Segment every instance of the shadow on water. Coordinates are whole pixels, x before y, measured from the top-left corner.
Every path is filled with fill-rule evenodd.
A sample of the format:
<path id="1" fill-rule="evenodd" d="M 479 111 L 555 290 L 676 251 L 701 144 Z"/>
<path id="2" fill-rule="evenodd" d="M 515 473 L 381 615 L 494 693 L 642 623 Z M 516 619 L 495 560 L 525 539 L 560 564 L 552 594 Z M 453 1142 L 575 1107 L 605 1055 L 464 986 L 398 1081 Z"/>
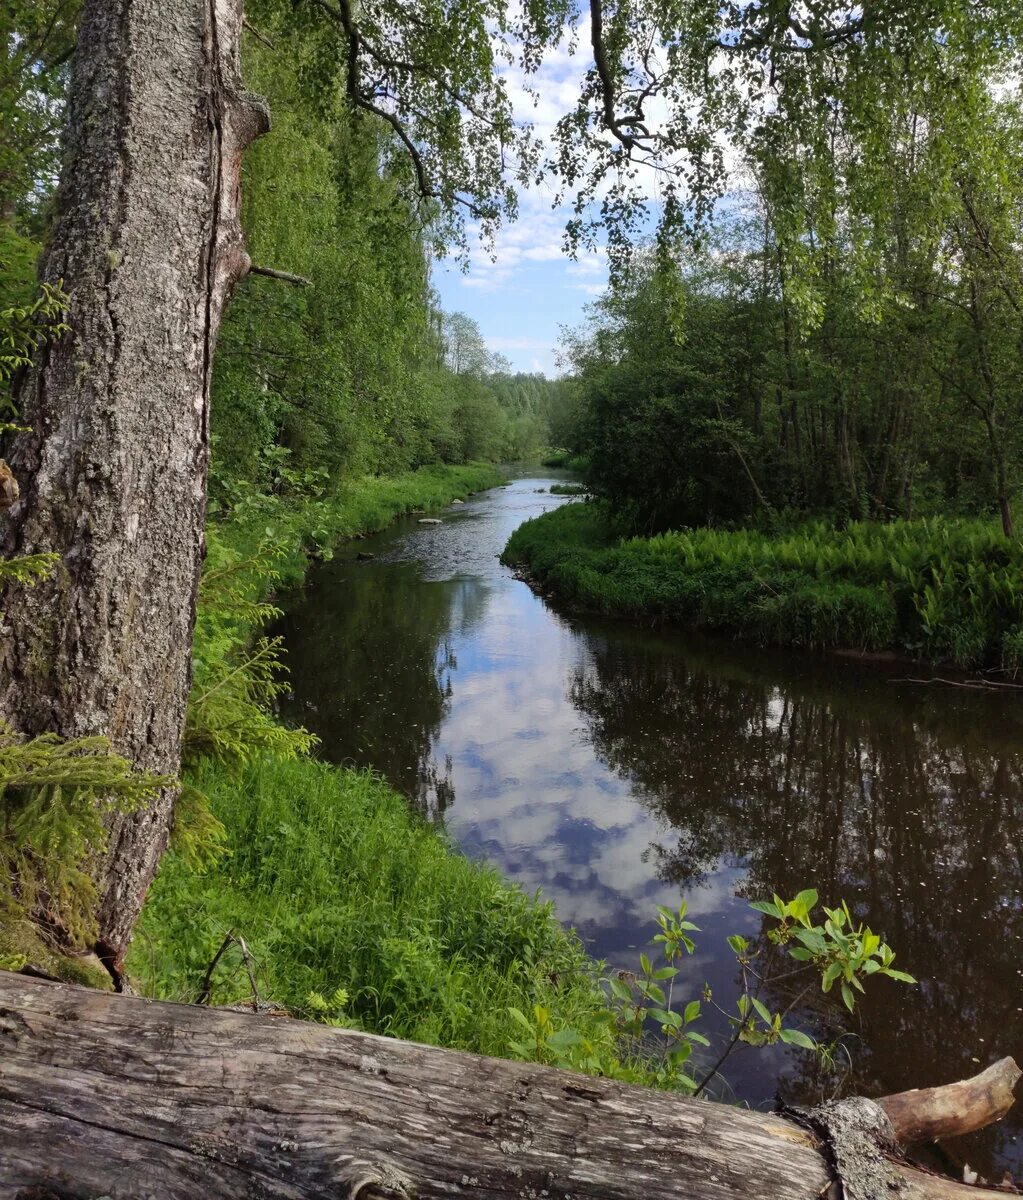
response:
<path id="1" fill-rule="evenodd" d="M 1021 794 L 1023 711 L 1016 700 L 906 683 L 897 672 L 596 621 L 567 619 L 552 611 L 495 561 L 513 527 L 558 501 L 537 491 L 546 480 L 522 480 L 448 512 L 439 528 L 408 522 L 357 547 L 376 554 L 374 561 L 325 563 L 283 623 L 295 691 L 288 713 L 320 735 L 324 758 L 372 767 L 442 820 L 466 852 L 487 858 L 529 889 L 540 886 L 598 956 L 631 967 L 650 934 L 652 905 L 686 898 L 703 933 L 686 975 L 696 995 L 705 979 L 725 1004 L 737 986 L 724 935 L 759 936 L 760 920 L 744 900 L 814 886 L 828 903 L 844 898 L 897 948 L 900 964 L 922 981 L 916 989 L 877 982 L 846 1027 L 852 1069 L 845 1087 L 873 1094 L 957 1079 L 1005 1052 L 1023 1058 L 1023 798 Z M 780 1089 L 789 1099 L 812 1101 L 836 1081 L 816 1075 L 805 1055 L 777 1048 L 732 1059 L 725 1073 L 735 1096 L 762 1105 Z M 975 1166 L 999 1176 L 1006 1165 L 1018 1170 L 1020 1124 L 1010 1122 L 979 1134 L 956 1150 Z"/>

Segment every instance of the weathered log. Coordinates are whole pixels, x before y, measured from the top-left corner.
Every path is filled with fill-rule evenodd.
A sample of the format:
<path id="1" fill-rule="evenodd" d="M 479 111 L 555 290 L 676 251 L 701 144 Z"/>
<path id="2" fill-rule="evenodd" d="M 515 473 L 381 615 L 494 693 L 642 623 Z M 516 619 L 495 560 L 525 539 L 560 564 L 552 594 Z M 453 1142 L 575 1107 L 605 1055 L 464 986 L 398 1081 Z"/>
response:
<path id="1" fill-rule="evenodd" d="M 1006 1115 L 1014 1103 L 1014 1089 L 1022 1074 L 1012 1057 L 1005 1057 L 971 1079 L 939 1087 L 912 1090 L 881 1098 L 878 1102 L 887 1114 L 899 1142 L 905 1144 L 936 1141 L 944 1138 L 963 1135 L 998 1121 Z"/>
<path id="2" fill-rule="evenodd" d="M 478 1200 L 509 1200 L 513 1197 L 619 1200 L 818 1200 L 833 1194 L 832 1155 L 812 1130 L 785 1119 L 528 1064 L 496 1060 L 292 1020 L 148 1001 L 0 972 L 0 1198 L 31 1197 L 193 1200 L 265 1200 L 472 1197 Z M 893 1163 L 876 1146 L 868 1148 L 868 1166 L 891 1169 L 901 1200 L 967 1200 L 979 1191 Z M 871 1170 L 847 1181 L 846 1195 L 862 1200 L 893 1192 L 873 1190 Z M 866 1126 L 888 1125 L 884 1107 L 868 1101 L 855 1101 Z"/>

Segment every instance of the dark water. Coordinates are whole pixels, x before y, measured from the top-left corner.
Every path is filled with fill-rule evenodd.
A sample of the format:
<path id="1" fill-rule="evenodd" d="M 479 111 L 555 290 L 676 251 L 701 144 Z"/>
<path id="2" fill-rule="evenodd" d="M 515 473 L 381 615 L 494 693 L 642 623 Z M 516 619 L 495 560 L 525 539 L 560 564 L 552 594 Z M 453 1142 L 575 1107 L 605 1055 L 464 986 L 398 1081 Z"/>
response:
<path id="1" fill-rule="evenodd" d="M 905 669 L 866 668 L 841 659 L 765 652 L 725 642 L 562 616 L 515 579 L 496 559 L 515 526 L 560 501 L 538 492 L 550 479 L 523 479 L 445 512 L 441 527 L 408 521 L 322 565 L 283 623 L 294 689 L 288 712 L 320 736 L 324 758 L 375 767 L 444 823 L 457 843 L 531 889 L 540 887 L 598 957 L 632 968 L 651 933 L 653 906 L 687 900 L 702 933 L 684 974 L 695 997 L 707 979 L 717 999 L 731 1008 L 738 988 L 726 934 L 759 935 L 760 921 L 745 900 L 815 886 L 826 903 L 845 898 L 898 952 L 899 964 L 921 980 L 914 988 L 877 980 L 846 1028 L 840 1055 L 845 1089 L 877 1094 L 965 1077 L 1004 1053 L 1023 1057 L 1023 786 L 1023 699 L 904 682 Z M 800 1051 L 742 1049 L 725 1068 L 731 1094 L 753 1105 L 766 1105 L 779 1089 L 787 1099 L 813 1101 L 833 1092 L 837 1077 L 816 1071 Z M 999 1177 L 1006 1166 L 1023 1175 L 1019 1122 L 1002 1124 L 952 1149 L 953 1156 Z M 827 1013 L 802 1011 L 807 1028 L 830 1029 Z M 779 1008 L 792 999 L 780 984 L 769 999 Z M 376 554 L 373 562 L 354 562 L 355 550 Z"/>

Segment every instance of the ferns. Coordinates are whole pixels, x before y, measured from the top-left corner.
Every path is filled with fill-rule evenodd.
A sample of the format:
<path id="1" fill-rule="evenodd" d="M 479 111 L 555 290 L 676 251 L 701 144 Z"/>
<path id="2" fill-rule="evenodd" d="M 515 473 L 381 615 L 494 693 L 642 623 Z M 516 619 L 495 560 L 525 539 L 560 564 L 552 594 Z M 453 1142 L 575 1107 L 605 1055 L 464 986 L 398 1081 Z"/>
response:
<path id="1" fill-rule="evenodd" d="M 0 913 L 43 912 L 73 940 L 84 944 L 92 933 L 96 886 L 90 870 L 106 848 L 104 817 L 111 809 L 132 810 L 152 799 L 171 779 L 137 773 L 130 762 L 113 753 L 105 738 L 86 738 L 64 741 L 52 734 L 25 740 L 0 722 Z"/>
<path id="2" fill-rule="evenodd" d="M 857 522 L 839 531 L 818 520 L 774 537 L 751 530 L 692 529 L 613 541 L 599 505 L 576 505 L 556 510 L 519 528 L 505 550 L 506 561 L 522 564 L 567 600 L 602 612 L 658 616 L 782 644 L 874 650 L 895 648 L 928 660 L 951 662 L 966 668 L 998 665 L 1017 671 L 1023 662 L 1023 545 L 1007 541 L 995 524 L 983 521 Z"/>
<path id="3" fill-rule="evenodd" d="M 280 614 L 278 609 L 264 599 L 279 579 L 278 563 L 283 553 L 280 543 L 266 542 L 248 559 L 227 546 L 214 531 L 209 536 L 208 566 L 200 590 L 200 603 L 193 648 L 193 687 L 185 732 L 184 759 L 187 766 L 208 755 L 228 765 L 240 766 L 252 755 L 265 751 L 287 758 L 308 752 L 315 739 L 304 730 L 290 730 L 277 723 L 272 712 L 273 702 L 284 690 L 279 639 L 260 638 L 253 644 L 255 630 Z"/>

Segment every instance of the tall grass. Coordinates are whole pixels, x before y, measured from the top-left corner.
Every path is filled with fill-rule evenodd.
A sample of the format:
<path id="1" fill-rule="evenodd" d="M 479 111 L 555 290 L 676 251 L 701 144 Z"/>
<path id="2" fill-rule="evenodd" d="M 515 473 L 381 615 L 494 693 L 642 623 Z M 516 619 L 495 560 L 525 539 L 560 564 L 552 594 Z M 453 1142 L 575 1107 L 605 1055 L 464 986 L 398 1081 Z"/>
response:
<path id="1" fill-rule="evenodd" d="M 776 537 L 748 530 L 693 529 L 643 538 L 623 537 L 599 505 L 571 505 L 520 526 L 505 548 L 505 561 L 521 567 L 567 602 L 608 614 L 658 617 L 780 644 L 896 651 L 965 668 L 1001 666 L 1014 671 L 1023 665 L 1023 545 L 1006 540 L 994 522 L 978 520 L 854 523 L 840 531 L 817 521 Z"/>
<path id="2" fill-rule="evenodd" d="M 516 1031 L 507 1009 L 544 1004 L 565 1021 L 592 1030 L 594 1039 L 607 1040 L 592 1014 L 599 1002 L 591 965 L 577 939 L 560 928 L 548 906 L 504 882 L 494 869 L 470 862 L 410 809 L 407 801 L 370 773 L 341 770 L 306 759 L 262 758 L 235 774 L 208 760 L 196 771 L 194 781 L 208 796 L 227 833 L 226 852 L 217 864 L 198 872 L 173 853 L 166 860 L 146 906 L 128 966 L 150 995 L 194 1000 L 209 963 L 230 928 L 243 935 L 252 954 L 260 991 L 297 1014 L 319 1016 L 329 1012 L 345 1025 L 436 1044 L 505 1056 Z M 237 951 L 230 953 L 214 975 L 213 1003 L 226 1003 L 249 997 L 251 987 Z"/>

